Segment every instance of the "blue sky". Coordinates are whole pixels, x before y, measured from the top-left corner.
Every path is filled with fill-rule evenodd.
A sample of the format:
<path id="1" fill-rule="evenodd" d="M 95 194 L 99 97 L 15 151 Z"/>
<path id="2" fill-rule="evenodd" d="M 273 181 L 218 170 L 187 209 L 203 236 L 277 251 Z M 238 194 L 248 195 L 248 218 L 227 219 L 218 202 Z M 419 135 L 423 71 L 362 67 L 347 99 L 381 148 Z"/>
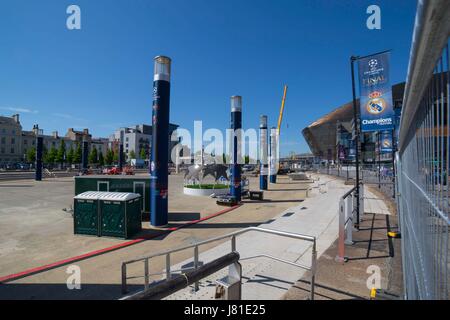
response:
<path id="1" fill-rule="evenodd" d="M 289 86 L 281 135 L 281 154 L 310 151 L 301 134 L 301 129 L 336 107 L 351 100 L 349 58 L 352 54 L 363 55 L 391 48 L 391 78 L 393 83 L 405 81 L 416 6 L 416 0 L 377 1 L 353 0 L 308 0 L 286 1 L 214 0 L 206 1 L 167 0 L 163 1 L 141 0 L 93 1 L 71 0 L 40 1 L 0 0 L 0 114 L 9 115 L 19 110 L 23 127 L 29 130 L 35 122 L 48 133 L 56 129 L 63 135 L 69 127 L 90 129 L 94 136 L 108 136 L 117 127 L 151 122 L 153 56 L 162 54 L 172 57 L 172 87 L 170 120 L 190 130 L 195 120 L 203 120 L 203 128 L 217 128 L 224 130 L 229 127 L 230 95 L 243 95 L 243 126 L 258 128 L 259 114 L 268 114 L 270 127 L 276 125 L 284 83 Z M 66 29 L 66 9 L 71 3 L 81 7 L 82 30 Z M 366 29 L 366 8 L 372 4 L 381 6 L 382 30 Z"/>

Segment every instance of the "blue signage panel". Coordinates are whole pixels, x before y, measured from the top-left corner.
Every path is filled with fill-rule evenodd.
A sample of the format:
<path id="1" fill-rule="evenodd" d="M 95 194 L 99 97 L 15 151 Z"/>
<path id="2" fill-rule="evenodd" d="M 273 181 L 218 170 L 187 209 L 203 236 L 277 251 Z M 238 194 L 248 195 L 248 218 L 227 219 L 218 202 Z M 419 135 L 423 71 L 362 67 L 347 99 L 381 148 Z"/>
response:
<path id="1" fill-rule="evenodd" d="M 356 156 L 356 145 L 355 140 L 350 140 L 349 152 L 348 156 L 350 159 L 354 159 Z"/>
<path id="2" fill-rule="evenodd" d="M 390 132 L 382 132 L 380 138 L 380 151 L 383 153 L 392 152 L 392 133 Z"/>
<path id="3" fill-rule="evenodd" d="M 360 107 L 361 129 L 362 132 L 389 130 L 394 129 L 394 113 L 392 101 L 392 90 L 389 75 L 389 60 L 390 54 L 387 52 L 371 56 L 358 60 L 359 79 L 360 91 Z"/>

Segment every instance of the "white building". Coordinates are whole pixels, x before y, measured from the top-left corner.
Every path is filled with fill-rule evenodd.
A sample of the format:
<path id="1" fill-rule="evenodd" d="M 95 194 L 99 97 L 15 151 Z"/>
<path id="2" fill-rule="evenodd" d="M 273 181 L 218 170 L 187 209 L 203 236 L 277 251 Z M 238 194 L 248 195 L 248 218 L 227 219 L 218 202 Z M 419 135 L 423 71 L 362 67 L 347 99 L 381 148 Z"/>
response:
<path id="1" fill-rule="evenodd" d="M 141 124 L 133 127 L 124 127 L 120 128 L 113 133 L 109 139 L 110 145 L 117 153 L 118 146 L 121 141 L 123 144 L 123 149 L 127 159 L 131 159 L 130 154 L 134 152 L 136 158 L 141 159 L 141 150 L 144 150 L 146 156 L 144 160 L 148 159 L 150 155 L 151 151 L 152 139 L 152 125 Z M 179 126 L 171 123 L 169 126 L 169 135 L 168 139 L 169 147 L 169 156 L 173 146 L 179 142 L 172 142 L 171 139 L 172 134 Z"/>

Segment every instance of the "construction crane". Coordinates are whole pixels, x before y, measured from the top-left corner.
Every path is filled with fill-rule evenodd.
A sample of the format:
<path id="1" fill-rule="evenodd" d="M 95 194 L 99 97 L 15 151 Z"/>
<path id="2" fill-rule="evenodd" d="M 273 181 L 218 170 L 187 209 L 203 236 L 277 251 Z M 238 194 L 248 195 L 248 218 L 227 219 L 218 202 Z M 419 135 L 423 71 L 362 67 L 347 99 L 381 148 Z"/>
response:
<path id="1" fill-rule="evenodd" d="M 284 110 L 285 102 L 287 91 L 287 85 L 284 85 L 284 89 L 281 106 L 279 115 L 277 128 L 278 134 L 279 137 L 280 132 L 283 115 Z"/>
<path id="2" fill-rule="evenodd" d="M 277 129 L 278 145 L 279 143 L 280 136 L 281 124 L 282 122 L 284 109 L 287 91 L 287 85 L 284 85 L 284 88 L 282 100 L 280 109 L 278 121 Z M 277 173 L 280 168 L 279 162 L 277 162 L 277 166 L 276 171 Z M 279 149 L 279 144 L 278 147 Z"/>

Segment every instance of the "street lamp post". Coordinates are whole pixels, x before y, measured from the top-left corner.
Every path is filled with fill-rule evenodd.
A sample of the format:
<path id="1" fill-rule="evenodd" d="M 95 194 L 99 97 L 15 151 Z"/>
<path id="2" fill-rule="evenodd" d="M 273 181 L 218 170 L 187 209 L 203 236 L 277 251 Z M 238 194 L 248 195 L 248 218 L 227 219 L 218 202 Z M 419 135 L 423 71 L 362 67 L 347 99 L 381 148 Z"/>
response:
<path id="1" fill-rule="evenodd" d="M 268 140 L 267 115 L 261 115 L 260 118 L 260 190 L 267 190 L 268 186 L 267 176 L 268 174 L 268 156 L 267 158 L 268 149 L 267 144 Z"/>
<path id="2" fill-rule="evenodd" d="M 231 175 L 230 194 L 235 198 L 236 202 L 241 202 L 241 164 L 239 163 L 241 160 L 241 139 L 242 117 L 242 96 L 231 96 L 231 126 L 233 142 L 232 145 L 232 156 Z"/>
<path id="3" fill-rule="evenodd" d="M 151 189 L 150 187 L 151 215 L 150 219 L 152 226 L 164 226 L 168 224 L 168 166 L 169 154 L 167 137 L 169 136 L 170 85 L 171 58 L 163 56 L 158 56 L 154 58 L 153 104 L 152 115 L 152 142 L 150 171 Z"/>

